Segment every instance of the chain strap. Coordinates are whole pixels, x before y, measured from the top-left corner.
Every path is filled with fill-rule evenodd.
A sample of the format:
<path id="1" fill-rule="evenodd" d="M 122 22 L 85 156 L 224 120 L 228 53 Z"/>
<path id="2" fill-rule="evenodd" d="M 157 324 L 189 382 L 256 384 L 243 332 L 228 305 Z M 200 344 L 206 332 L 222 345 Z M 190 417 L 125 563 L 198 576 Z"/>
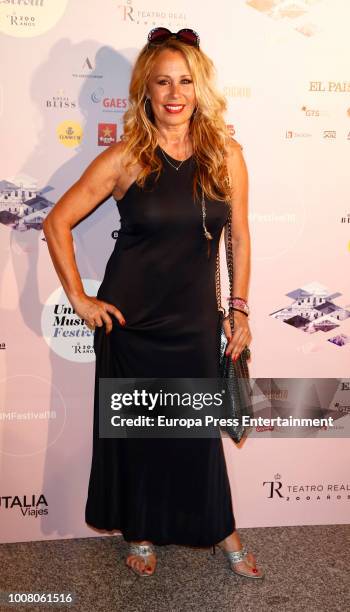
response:
<path id="1" fill-rule="evenodd" d="M 226 258 L 228 271 L 229 283 L 229 296 L 232 297 L 233 295 L 233 275 L 234 271 L 233 258 L 232 233 L 232 207 L 230 203 L 229 208 L 229 214 L 226 226 L 225 227 Z M 232 334 L 234 327 L 234 319 L 233 310 L 229 307 L 229 318 Z"/>
<path id="2" fill-rule="evenodd" d="M 226 257 L 229 281 L 229 287 L 230 295 L 232 298 L 233 292 L 234 264 L 232 242 L 232 209 L 230 204 L 229 215 L 224 227 Z M 247 360 L 250 356 L 250 349 L 247 346 L 240 354 L 236 363 L 232 363 L 230 359 L 230 367 L 234 373 L 233 376 L 239 379 L 250 379 L 249 370 Z M 216 294 L 218 306 L 218 310 L 223 310 L 225 318 L 228 318 L 232 335 L 234 331 L 234 312 L 232 308 L 228 308 L 228 315 L 226 315 L 226 309 L 222 306 L 221 301 L 220 263 L 219 248 L 218 250 L 216 264 Z M 241 401 L 239 397 L 236 397 L 236 401 Z"/>
<path id="3" fill-rule="evenodd" d="M 232 208 L 229 202 L 229 215 L 224 227 L 226 257 L 229 281 L 229 293 L 231 297 L 233 294 L 233 260 L 232 237 Z M 216 263 L 216 271 L 215 275 L 216 285 L 216 294 L 218 309 L 224 312 L 224 318 L 226 315 L 226 309 L 222 306 L 221 287 L 220 262 L 220 248 L 218 248 Z M 230 308 L 228 313 L 232 332 L 233 332 L 234 323 L 233 316 L 233 312 Z"/>
<path id="4" fill-rule="evenodd" d="M 220 251 L 219 247 L 218 250 L 216 260 L 216 270 L 215 274 L 216 292 L 217 306 L 219 311 L 223 311 L 224 316 L 225 315 L 225 311 L 221 303 L 221 286 L 220 265 L 220 256 L 219 249 Z"/>

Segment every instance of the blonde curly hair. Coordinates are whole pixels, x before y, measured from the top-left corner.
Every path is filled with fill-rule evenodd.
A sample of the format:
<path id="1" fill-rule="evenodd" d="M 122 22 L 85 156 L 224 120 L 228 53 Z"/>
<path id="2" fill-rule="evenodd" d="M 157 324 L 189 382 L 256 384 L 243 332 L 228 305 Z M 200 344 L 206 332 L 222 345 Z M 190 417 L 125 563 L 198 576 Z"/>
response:
<path id="1" fill-rule="evenodd" d="M 159 54 L 166 48 L 181 52 L 187 62 L 193 81 L 197 105 L 190 121 L 190 131 L 196 168 L 193 181 L 193 193 L 195 198 L 199 199 L 199 190 L 201 185 L 205 196 L 210 199 L 227 201 L 230 196 L 230 183 L 225 160 L 225 154 L 228 143 L 233 141 L 223 118 L 223 114 L 227 107 L 226 101 L 214 84 L 215 70 L 213 62 L 202 50 L 184 43 L 176 39 L 170 39 L 163 44 L 151 47 L 146 44 L 138 56 L 132 72 L 129 89 L 129 107 L 124 116 L 124 130 L 123 141 L 125 145 L 123 153 L 126 159 L 125 168 L 137 163 L 143 167 L 136 180 L 138 186 L 143 187 L 148 176 L 155 171 L 158 180 L 162 167 L 162 161 L 156 154 L 158 130 L 152 120 L 145 111 L 145 104 L 147 85 L 154 64 Z"/>

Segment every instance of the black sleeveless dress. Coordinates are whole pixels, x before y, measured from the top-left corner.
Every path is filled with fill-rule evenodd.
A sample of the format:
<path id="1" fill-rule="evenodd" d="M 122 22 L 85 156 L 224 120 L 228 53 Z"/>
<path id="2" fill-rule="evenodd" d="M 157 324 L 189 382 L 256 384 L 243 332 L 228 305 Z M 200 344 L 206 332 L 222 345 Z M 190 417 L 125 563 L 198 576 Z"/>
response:
<path id="1" fill-rule="evenodd" d="M 227 537 L 235 528 L 230 488 L 221 438 L 154 438 L 124 439 L 99 438 L 98 391 L 98 377 L 218 377 L 218 334 L 220 315 L 217 309 L 215 282 L 216 257 L 220 235 L 228 214 L 225 202 L 207 200 L 206 226 L 213 236 L 209 260 L 207 254 L 207 241 L 203 233 L 201 205 L 192 198 L 192 182 L 195 163 L 192 155 L 177 171 L 164 160 L 162 172 L 158 181 L 148 178 L 146 189 L 140 189 L 134 181 L 118 205 L 121 224 L 114 250 L 109 259 L 97 297 L 119 307 L 126 320 L 125 328 L 113 317 L 113 331 L 106 336 L 104 326 L 96 329 L 94 339 L 96 359 L 93 450 L 85 517 L 88 524 L 100 529 L 121 531 L 126 541 L 150 540 L 157 545 L 175 544 L 207 547 Z M 175 166 L 179 161 L 168 156 Z"/>

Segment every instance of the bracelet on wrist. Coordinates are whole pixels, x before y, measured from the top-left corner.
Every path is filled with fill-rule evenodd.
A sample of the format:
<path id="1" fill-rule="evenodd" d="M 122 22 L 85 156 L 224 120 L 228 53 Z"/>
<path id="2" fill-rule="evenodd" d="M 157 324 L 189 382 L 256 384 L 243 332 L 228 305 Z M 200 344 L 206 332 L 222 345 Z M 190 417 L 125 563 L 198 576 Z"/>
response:
<path id="1" fill-rule="evenodd" d="M 227 300 L 230 308 L 236 309 L 241 311 L 248 316 L 250 312 L 250 310 L 247 302 L 245 299 L 238 297 L 232 297 L 230 296 Z"/>
<path id="2" fill-rule="evenodd" d="M 246 311 L 240 309 L 240 308 L 235 307 L 231 307 L 230 306 L 229 311 L 236 311 L 241 312 L 246 316 L 248 317 L 249 312 L 248 314 Z"/>

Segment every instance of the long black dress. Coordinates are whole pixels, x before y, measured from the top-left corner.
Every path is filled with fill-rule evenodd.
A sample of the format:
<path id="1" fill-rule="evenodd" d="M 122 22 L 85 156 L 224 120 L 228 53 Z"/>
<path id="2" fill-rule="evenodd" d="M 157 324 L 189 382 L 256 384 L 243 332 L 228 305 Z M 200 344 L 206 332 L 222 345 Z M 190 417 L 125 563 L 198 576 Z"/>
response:
<path id="1" fill-rule="evenodd" d="M 99 529 L 120 530 L 127 541 L 149 540 L 158 545 L 176 544 L 207 547 L 227 537 L 235 528 L 229 483 L 221 438 L 188 438 L 118 439 L 98 438 L 98 377 L 218 377 L 218 333 L 220 318 L 217 308 L 215 285 L 215 264 L 220 235 L 228 214 L 227 205 L 220 201 L 207 200 L 206 226 L 213 236 L 209 260 L 207 254 L 207 241 L 203 233 L 201 205 L 192 197 L 192 181 L 195 163 L 192 155 L 177 171 L 163 159 L 163 169 L 159 180 L 148 179 L 147 189 L 140 189 L 134 181 L 118 205 L 121 224 L 114 250 L 109 259 L 97 297 L 119 307 L 126 320 L 125 328 L 113 317 L 113 331 L 106 336 L 104 326 L 96 329 L 94 339 L 96 362 L 93 450 L 85 517 L 87 523 Z M 168 156 L 175 166 L 179 161 Z"/>

